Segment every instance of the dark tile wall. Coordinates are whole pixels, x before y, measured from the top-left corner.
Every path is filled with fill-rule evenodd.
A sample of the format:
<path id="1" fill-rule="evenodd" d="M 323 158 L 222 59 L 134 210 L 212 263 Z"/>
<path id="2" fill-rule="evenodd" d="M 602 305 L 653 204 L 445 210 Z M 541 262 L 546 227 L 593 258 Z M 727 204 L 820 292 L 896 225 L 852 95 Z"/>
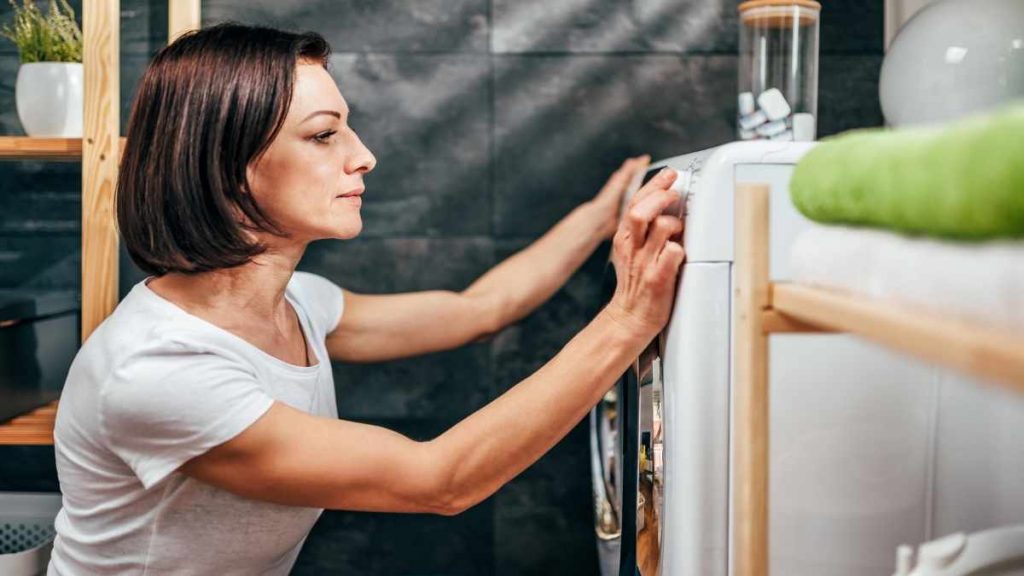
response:
<path id="1" fill-rule="evenodd" d="M 737 67 L 737 0 L 557 0 L 296 0 L 205 0 L 204 24 L 228 20 L 321 31 L 333 45 L 332 72 L 353 111 L 352 124 L 379 159 L 378 169 L 367 178 L 363 236 L 347 243 L 320 243 L 311 247 L 301 266 L 357 291 L 386 292 L 463 287 L 488 268 L 528 244 L 578 204 L 589 198 L 624 157 L 645 152 L 660 158 L 719 144 L 732 139 Z M 593 574 L 597 571 L 591 512 L 586 427 L 580 424 L 546 456 L 482 504 L 457 517 L 326 512 L 310 536 L 296 568 L 297 574 Z M 335 365 L 341 416 L 385 426 L 418 439 L 432 438 L 542 366 L 596 313 L 607 251 L 605 246 L 544 307 L 488 342 L 425 357 L 376 365 Z M 77 287 L 80 168 L 71 163 L 0 163 L 0 286 Z M 882 123 L 877 96 L 883 29 L 883 0 L 828 0 L 823 11 L 819 123 L 821 135 Z M 122 118 L 126 119 L 132 91 L 151 54 L 166 42 L 166 3 L 160 0 L 122 0 Z M 44 448 L 0 449 L 0 489 L 55 489 L 51 450 Z M 17 61 L 10 43 L 0 43 L 0 134 L 20 134 L 13 97 Z M 141 276 L 126 260 L 122 265 L 122 293 Z M 0 5 L 0 22 L 9 19 L 9 6 Z"/>

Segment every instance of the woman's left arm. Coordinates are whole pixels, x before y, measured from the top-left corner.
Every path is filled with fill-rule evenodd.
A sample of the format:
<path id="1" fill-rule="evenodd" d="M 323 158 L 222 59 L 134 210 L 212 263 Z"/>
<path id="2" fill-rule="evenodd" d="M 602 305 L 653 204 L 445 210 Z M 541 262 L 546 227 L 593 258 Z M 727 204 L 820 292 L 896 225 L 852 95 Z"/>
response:
<path id="1" fill-rule="evenodd" d="M 629 159 L 612 175 L 594 199 L 579 206 L 532 244 L 494 267 L 461 292 L 431 291 L 386 295 L 367 295 L 345 291 L 345 311 L 339 324 L 326 340 L 331 359 L 353 362 L 372 362 L 397 359 L 454 348 L 490 335 L 527 315 L 552 296 L 587 259 L 601 242 L 611 237 L 617 227 L 618 213 L 623 195 L 636 176 L 646 170 L 650 158 L 645 156 Z"/>

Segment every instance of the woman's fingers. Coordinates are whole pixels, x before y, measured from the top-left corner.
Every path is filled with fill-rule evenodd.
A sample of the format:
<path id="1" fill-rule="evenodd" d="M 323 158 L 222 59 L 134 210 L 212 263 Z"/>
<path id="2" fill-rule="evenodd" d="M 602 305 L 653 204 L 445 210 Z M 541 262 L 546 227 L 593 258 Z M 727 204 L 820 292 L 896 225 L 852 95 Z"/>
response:
<path id="1" fill-rule="evenodd" d="M 625 220 L 634 247 L 638 248 L 646 242 L 648 226 L 674 202 L 679 200 L 679 194 L 673 190 L 666 188 L 652 192 L 640 202 L 630 207 Z"/>
<path id="2" fill-rule="evenodd" d="M 627 159 L 609 178 L 598 194 L 606 194 L 613 190 L 622 189 L 628 182 L 633 173 L 632 167 L 633 159 Z"/>
<path id="3" fill-rule="evenodd" d="M 667 276 L 671 276 L 674 280 L 675 275 L 685 259 L 685 248 L 679 243 L 669 239 L 664 245 L 657 257 L 657 263 L 659 270 Z"/>
<path id="4" fill-rule="evenodd" d="M 664 167 L 649 181 L 642 187 L 637 192 L 631 199 L 631 206 L 637 204 L 656 191 L 670 187 L 675 181 L 677 177 L 677 172 L 670 168 Z"/>
<path id="5" fill-rule="evenodd" d="M 683 247 L 672 239 L 681 235 L 685 226 L 677 213 L 665 214 L 666 209 L 680 200 L 680 194 L 670 188 L 677 176 L 674 170 L 666 169 L 656 175 L 631 201 L 613 241 L 613 257 L 617 278 L 616 294 L 606 308 L 612 316 L 629 318 L 646 334 L 653 334 L 662 329 L 667 322 L 675 292 L 675 282 L 685 255 Z"/>
<path id="6" fill-rule="evenodd" d="M 683 222 L 677 217 L 669 215 L 661 215 L 656 218 L 650 228 L 649 234 L 644 246 L 644 250 L 650 255 L 656 258 L 664 248 L 669 241 L 671 237 L 681 232 L 683 228 Z"/>
<path id="7" fill-rule="evenodd" d="M 609 178 L 599 192 L 599 195 L 614 195 L 619 198 L 630 184 L 636 174 L 645 170 L 649 163 L 650 157 L 646 155 L 626 159 L 622 164 Z"/>

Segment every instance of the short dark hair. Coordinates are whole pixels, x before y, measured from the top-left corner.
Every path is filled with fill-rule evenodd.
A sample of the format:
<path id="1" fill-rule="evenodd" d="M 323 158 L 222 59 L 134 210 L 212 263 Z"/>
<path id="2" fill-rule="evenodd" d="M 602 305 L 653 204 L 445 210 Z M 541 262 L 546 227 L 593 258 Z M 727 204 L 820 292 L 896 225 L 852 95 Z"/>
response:
<path id="1" fill-rule="evenodd" d="M 248 229 L 281 235 L 285 233 L 258 207 L 247 187 L 246 168 L 266 150 L 281 128 L 291 102 L 297 62 L 312 61 L 327 67 L 331 47 L 317 32 L 293 33 L 262 26 L 251 26 L 230 22 L 187 33 L 160 51 L 146 69 L 135 95 L 127 128 L 127 139 L 116 188 L 117 222 L 123 241 L 134 262 L 145 272 L 158 275 L 174 272 L 190 274 L 242 265 L 266 249 L 245 234 Z"/>

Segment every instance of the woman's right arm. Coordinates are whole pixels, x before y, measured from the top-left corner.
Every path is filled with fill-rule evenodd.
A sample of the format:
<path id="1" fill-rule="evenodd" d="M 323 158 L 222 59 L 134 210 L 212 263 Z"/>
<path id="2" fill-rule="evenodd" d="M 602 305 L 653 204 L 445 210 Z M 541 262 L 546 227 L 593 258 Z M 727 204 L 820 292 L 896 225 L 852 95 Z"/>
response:
<path id="1" fill-rule="evenodd" d="M 616 293 L 609 305 L 540 370 L 433 440 L 419 443 L 381 427 L 313 416 L 278 403 L 243 433 L 181 466 L 185 474 L 246 497 L 285 504 L 351 510 L 456 514 L 485 499 L 547 452 L 588 413 L 668 320 L 679 267 L 685 257 L 681 246 L 670 239 L 682 232 L 680 219 L 659 214 L 679 196 L 669 188 L 676 174 L 668 171 L 651 180 L 633 199 L 614 238 L 613 258 L 618 280 Z"/>

